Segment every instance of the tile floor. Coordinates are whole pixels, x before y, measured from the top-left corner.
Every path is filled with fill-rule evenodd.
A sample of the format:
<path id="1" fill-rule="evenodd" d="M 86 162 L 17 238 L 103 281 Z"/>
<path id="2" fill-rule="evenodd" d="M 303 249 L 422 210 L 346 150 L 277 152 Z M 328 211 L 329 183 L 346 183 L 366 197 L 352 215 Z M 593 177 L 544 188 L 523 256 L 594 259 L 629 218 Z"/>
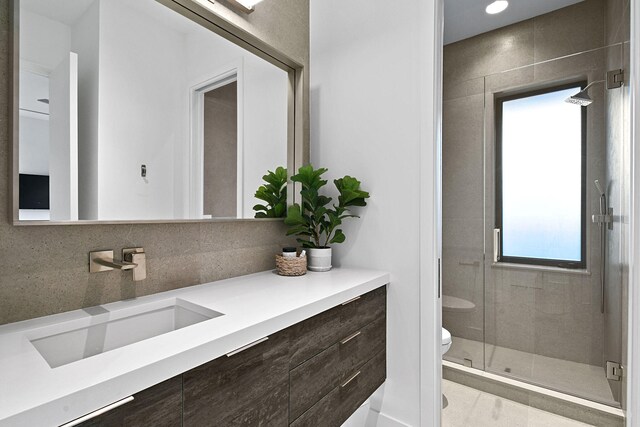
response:
<path id="1" fill-rule="evenodd" d="M 444 358 L 456 363 L 465 364 L 465 359 L 473 361 L 472 367 L 483 369 L 483 349 L 486 357 L 486 371 L 502 375 L 506 375 L 517 379 L 573 395 L 613 406 L 617 406 L 606 378 L 604 368 L 599 366 L 595 366 L 558 359 L 487 344 L 485 349 L 482 342 L 457 337 L 453 337 L 451 348 Z"/>
<path id="2" fill-rule="evenodd" d="M 462 385 L 443 379 L 442 387 L 443 393 L 449 404 L 442 410 L 442 427 L 573 427 L 588 426 L 590 425 L 534 408 Z"/>

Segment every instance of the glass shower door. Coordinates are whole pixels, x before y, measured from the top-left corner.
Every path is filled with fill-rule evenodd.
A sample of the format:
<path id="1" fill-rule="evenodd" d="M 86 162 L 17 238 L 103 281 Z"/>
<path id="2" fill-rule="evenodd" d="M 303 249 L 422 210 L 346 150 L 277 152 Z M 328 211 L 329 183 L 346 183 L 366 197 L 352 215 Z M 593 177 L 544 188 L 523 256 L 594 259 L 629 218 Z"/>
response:
<path id="1" fill-rule="evenodd" d="M 445 360 L 480 369 L 484 369 L 484 216 L 484 138 L 483 134 L 484 83 L 481 78 L 459 84 L 444 87 L 443 116 L 443 138 L 442 159 L 443 163 L 442 252 L 442 269 L 443 291 L 442 304 L 443 326 L 452 334 L 452 347 L 444 356 Z"/>
<path id="2" fill-rule="evenodd" d="M 484 363 L 486 370 L 595 401 L 617 406 L 620 399 L 620 382 L 608 383 L 605 370 L 606 360 L 621 359 L 622 300 L 624 255 L 622 242 L 628 232 L 617 216 L 612 228 L 592 222 L 592 215 L 600 213 L 600 194 L 593 183 L 597 180 L 604 187 L 609 203 L 618 213 L 627 209 L 625 195 L 628 190 L 628 145 L 623 134 L 623 88 L 606 89 L 606 71 L 624 68 L 624 46 L 619 44 L 486 76 L 484 80 L 484 226 L 485 258 L 483 263 L 485 280 Z M 565 103 L 566 95 L 576 94 L 589 83 L 593 83 L 586 92 L 593 102 L 587 106 Z M 607 228 L 603 247 L 600 226 Z M 523 117 L 537 117 L 534 123 L 522 121 Z M 603 290 L 601 276 L 605 279 L 603 308 Z"/>

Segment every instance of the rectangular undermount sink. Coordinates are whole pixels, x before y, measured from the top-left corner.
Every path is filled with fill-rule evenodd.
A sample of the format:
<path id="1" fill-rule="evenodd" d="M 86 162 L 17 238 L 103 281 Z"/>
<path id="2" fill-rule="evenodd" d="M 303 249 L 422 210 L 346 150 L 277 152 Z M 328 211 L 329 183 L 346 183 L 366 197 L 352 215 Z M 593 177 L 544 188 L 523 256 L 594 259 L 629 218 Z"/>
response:
<path id="1" fill-rule="evenodd" d="M 59 328 L 54 326 L 55 332 L 31 338 L 30 341 L 52 368 L 64 365 L 163 334 L 224 315 L 223 314 L 177 298 L 173 298 L 168 300 L 110 311 L 100 306 L 84 309 L 92 316 Z"/>

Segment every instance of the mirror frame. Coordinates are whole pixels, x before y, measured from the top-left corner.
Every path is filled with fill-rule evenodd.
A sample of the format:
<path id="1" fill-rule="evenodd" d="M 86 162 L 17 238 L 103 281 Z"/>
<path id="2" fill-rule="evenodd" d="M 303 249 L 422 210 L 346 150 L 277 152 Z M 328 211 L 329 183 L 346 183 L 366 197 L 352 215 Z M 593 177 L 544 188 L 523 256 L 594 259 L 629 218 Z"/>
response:
<path id="1" fill-rule="evenodd" d="M 304 92 L 304 81 L 306 74 L 304 65 L 294 60 L 277 49 L 249 32 L 233 24 L 195 0 L 154 0 L 162 5 L 169 8 L 218 35 L 283 70 L 288 73 L 287 144 L 287 169 L 289 176 L 304 164 L 304 104 L 306 100 Z M 262 219 L 250 218 L 146 220 L 89 220 L 67 221 L 28 221 L 19 219 L 19 63 L 20 0 L 10 0 L 10 97 L 11 107 L 9 128 L 11 133 L 10 189 L 11 193 L 10 202 L 11 221 L 14 226 L 53 225 L 79 225 L 138 224 L 176 223 L 271 221 L 283 221 L 283 218 L 266 218 Z M 287 185 L 287 206 L 298 202 L 296 187 L 290 180 Z"/>

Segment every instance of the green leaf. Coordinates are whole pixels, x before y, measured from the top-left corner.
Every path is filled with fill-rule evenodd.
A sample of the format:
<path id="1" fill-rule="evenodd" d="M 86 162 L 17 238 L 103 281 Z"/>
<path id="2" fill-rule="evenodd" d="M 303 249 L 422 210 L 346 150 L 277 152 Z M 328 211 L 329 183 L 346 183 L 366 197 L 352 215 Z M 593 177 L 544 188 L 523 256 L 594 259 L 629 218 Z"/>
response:
<path id="1" fill-rule="evenodd" d="M 357 179 L 350 176 L 346 176 L 342 178 L 334 180 L 334 183 L 340 194 L 338 199 L 339 203 L 339 206 L 345 207 L 352 206 L 366 206 L 366 199 L 370 197 L 368 192 L 361 190 L 360 187 L 361 183 Z"/>
<path id="2" fill-rule="evenodd" d="M 311 164 L 300 167 L 297 174 L 292 176 L 291 179 L 293 182 L 297 182 L 301 183 L 303 189 L 315 189 L 317 193 L 317 191 L 328 182 L 321 179 L 321 175 L 327 172 L 328 169 L 322 168 L 315 170 Z"/>
<path id="3" fill-rule="evenodd" d="M 316 248 L 317 246 L 313 241 L 301 239 L 297 239 L 298 243 L 300 243 L 302 247 L 307 248 Z"/>
<path id="4" fill-rule="evenodd" d="M 266 204 L 256 204 L 252 209 L 256 211 L 255 218 L 281 218 L 285 216 L 287 199 L 287 169 L 282 167 L 277 167 L 275 172 L 269 171 L 262 178 L 267 184 L 259 187 L 256 191 L 254 197 L 259 200 L 266 202 Z"/>
<path id="5" fill-rule="evenodd" d="M 338 226 L 342 223 L 341 219 L 343 218 L 334 211 L 330 209 L 327 213 L 328 216 L 330 221 L 330 225 L 334 228 Z"/>
<path id="6" fill-rule="evenodd" d="M 277 203 L 273 208 L 275 216 L 276 217 L 278 218 L 283 217 L 286 215 L 286 203 Z"/>
<path id="7" fill-rule="evenodd" d="M 343 233 L 341 229 L 339 229 L 335 231 L 335 235 L 334 236 L 330 241 L 329 243 L 333 244 L 334 243 L 342 243 L 346 240 L 346 236 Z"/>
<path id="8" fill-rule="evenodd" d="M 286 225 L 293 226 L 304 225 L 308 225 L 309 221 L 303 217 L 300 206 L 297 204 L 292 204 L 287 211 L 287 215 L 284 221 Z"/>

